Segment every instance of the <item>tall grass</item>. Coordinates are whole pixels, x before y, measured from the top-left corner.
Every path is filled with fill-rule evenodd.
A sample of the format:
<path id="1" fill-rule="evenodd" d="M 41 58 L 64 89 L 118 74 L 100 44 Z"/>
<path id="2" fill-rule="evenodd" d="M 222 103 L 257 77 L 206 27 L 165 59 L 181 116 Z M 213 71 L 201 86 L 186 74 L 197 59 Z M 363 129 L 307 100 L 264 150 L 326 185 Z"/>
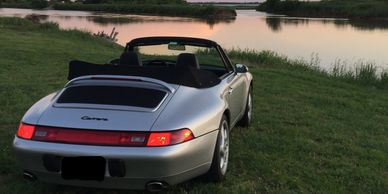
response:
<path id="1" fill-rule="evenodd" d="M 108 44 L 110 43 L 104 39 L 100 37 L 98 37 L 92 36 L 91 32 L 81 31 L 74 29 L 60 29 L 58 24 L 54 22 L 49 22 L 39 23 L 22 18 L 10 17 L 1 17 L 0 20 L 0 29 L 2 28 L 6 28 L 14 30 L 40 32 L 61 34 L 63 37 L 61 38 L 69 38 L 73 37 L 76 38 L 80 38 L 84 40 L 95 41 L 98 39 L 102 40 Z"/>
<path id="2" fill-rule="evenodd" d="M 26 30 L 24 29 L 33 30 L 52 30 L 59 31 L 59 26 L 57 23 L 53 22 L 37 23 L 27 19 L 10 17 L 2 17 L 0 21 L 0 27 L 5 27 L 13 29 L 21 29 Z"/>
<path id="3" fill-rule="evenodd" d="M 252 64 L 256 66 L 265 67 L 273 67 L 291 69 L 295 69 L 302 70 L 308 72 L 316 72 L 321 73 L 324 71 L 319 68 L 320 59 L 317 54 L 312 54 L 309 62 L 303 59 L 291 59 L 287 56 L 281 55 L 275 52 L 267 50 L 261 51 L 257 51 L 253 49 L 231 49 L 227 51 L 229 57 L 234 61 L 244 63 Z"/>
<path id="4" fill-rule="evenodd" d="M 379 70 L 375 63 L 370 61 L 359 61 L 352 65 L 355 68 L 348 68 L 348 64 L 339 60 L 337 60 L 334 64 L 332 69 L 330 73 L 330 76 L 347 81 L 356 82 L 362 85 L 372 85 L 376 86 L 380 88 L 388 88 L 388 71 L 384 70 Z"/>
<path id="5" fill-rule="evenodd" d="M 344 61 L 336 60 L 332 66 L 331 70 L 325 70 L 319 67 L 320 65 L 320 60 L 317 54 L 312 54 L 310 60 L 300 59 L 291 59 L 288 57 L 272 51 L 258 51 L 250 49 L 240 50 L 242 49 L 232 49 L 227 51 L 228 55 L 233 61 L 251 64 L 254 66 L 267 67 L 275 68 L 274 67 L 290 69 L 301 70 L 314 73 L 323 74 L 333 79 L 343 80 L 343 81 L 381 88 L 388 88 L 388 71 L 384 70 L 378 71 L 378 67 L 374 62 L 358 60 L 355 64 L 349 65 Z M 350 66 L 355 68 L 347 68 Z"/>

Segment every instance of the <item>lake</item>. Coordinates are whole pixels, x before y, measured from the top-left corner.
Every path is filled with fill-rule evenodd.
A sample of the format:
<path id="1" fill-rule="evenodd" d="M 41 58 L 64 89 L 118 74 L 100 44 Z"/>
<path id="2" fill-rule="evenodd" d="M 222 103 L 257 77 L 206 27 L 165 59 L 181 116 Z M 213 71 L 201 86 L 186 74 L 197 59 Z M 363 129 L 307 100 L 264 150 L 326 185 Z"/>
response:
<path id="1" fill-rule="evenodd" d="M 215 40 L 225 48 L 229 49 L 233 48 L 263 50 L 272 50 L 292 58 L 310 60 L 319 58 L 321 67 L 325 69 L 331 69 L 333 63 L 339 60 L 350 66 L 360 61 L 370 61 L 382 68 L 388 68 L 388 23 L 352 21 L 344 19 L 316 18 L 299 18 L 267 14 L 262 12 L 257 12 L 253 10 L 238 10 L 236 20 L 209 20 L 175 17 L 127 15 L 87 12 L 83 11 L 71 11 L 14 9 L 2 8 L 0 12 L 0 16 L 9 16 L 24 17 L 29 14 L 35 14 L 40 15 L 41 21 L 57 22 L 62 29 L 78 29 L 96 33 L 100 31 L 110 33 L 114 27 L 118 33 L 117 42 L 122 45 L 133 38 L 147 36 L 188 36 L 205 38 Z"/>

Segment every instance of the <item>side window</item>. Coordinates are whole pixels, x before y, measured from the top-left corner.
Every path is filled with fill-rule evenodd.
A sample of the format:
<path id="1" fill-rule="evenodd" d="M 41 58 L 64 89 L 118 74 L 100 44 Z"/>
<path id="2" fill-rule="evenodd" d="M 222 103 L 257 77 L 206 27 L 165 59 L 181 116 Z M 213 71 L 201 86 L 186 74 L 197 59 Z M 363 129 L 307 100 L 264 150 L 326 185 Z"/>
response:
<path id="1" fill-rule="evenodd" d="M 224 62 L 218 51 L 214 48 L 205 48 L 207 49 L 202 49 L 197 51 L 196 56 L 197 54 L 198 61 L 200 65 L 201 69 L 211 71 L 215 73 L 219 76 L 221 76 L 228 72 L 228 71 Z"/>

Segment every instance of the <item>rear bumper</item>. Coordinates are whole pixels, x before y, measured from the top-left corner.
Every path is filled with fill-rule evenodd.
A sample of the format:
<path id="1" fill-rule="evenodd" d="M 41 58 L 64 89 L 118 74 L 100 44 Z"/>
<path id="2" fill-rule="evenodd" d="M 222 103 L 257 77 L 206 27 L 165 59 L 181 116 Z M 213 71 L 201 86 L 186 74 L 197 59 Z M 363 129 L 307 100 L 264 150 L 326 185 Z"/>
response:
<path id="1" fill-rule="evenodd" d="M 213 132 L 184 143 L 172 146 L 162 147 L 127 147 L 99 146 L 64 144 L 43 142 L 26 140 L 15 137 L 13 147 L 15 154 L 23 169 L 34 174 L 38 180 L 60 184 L 107 188 L 130 189 L 144 189 L 146 184 L 151 181 L 161 181 L 171 185 L 177 184 L 205 173 L 209 170 L 217 137 L 218 131 Z M 61 175 L 60 169 L 57 171 L 50 169 L 44 164 L 43 159 L 47 155 L 56 157 L 60 159 L 64 157 L 95 156 L 101 156 L 107 160 L 121 161 L 125 169 L 125 173 L 120 178 L 111 174 L 111 168 L 108 161 L 105 170 L 104 181 L 64 180 Z"/>

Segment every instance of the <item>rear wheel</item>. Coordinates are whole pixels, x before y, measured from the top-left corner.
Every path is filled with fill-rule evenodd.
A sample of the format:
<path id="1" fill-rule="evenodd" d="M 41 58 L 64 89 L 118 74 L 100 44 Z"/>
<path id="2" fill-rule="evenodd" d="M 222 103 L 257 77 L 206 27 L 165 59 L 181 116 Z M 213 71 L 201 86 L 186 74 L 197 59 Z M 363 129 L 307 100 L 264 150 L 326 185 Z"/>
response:
<path id="1" fill-rule="evenodd" d="M 218 135 L 215 149 L 214 153 L 211 167 L 207 175 L 207 176 L 210 180 L 218 182 L 219 181 L 223 180 L 226 174 L 227 169 L 228 165 L 229 151 L 229 126 L 228 121 L 225 115 L 221 119 Z"/>
<path id="2" fill-rule="evenodd" d="M 249 127 L 251 123 L 252 117 L 253 104 L 252 101 L 252 89 L 251 87 L 248 93 L 246 105 L 245 111 L 243 116 L 239 122 L 238 125 L 242 126 L 243 127 Z"/>

